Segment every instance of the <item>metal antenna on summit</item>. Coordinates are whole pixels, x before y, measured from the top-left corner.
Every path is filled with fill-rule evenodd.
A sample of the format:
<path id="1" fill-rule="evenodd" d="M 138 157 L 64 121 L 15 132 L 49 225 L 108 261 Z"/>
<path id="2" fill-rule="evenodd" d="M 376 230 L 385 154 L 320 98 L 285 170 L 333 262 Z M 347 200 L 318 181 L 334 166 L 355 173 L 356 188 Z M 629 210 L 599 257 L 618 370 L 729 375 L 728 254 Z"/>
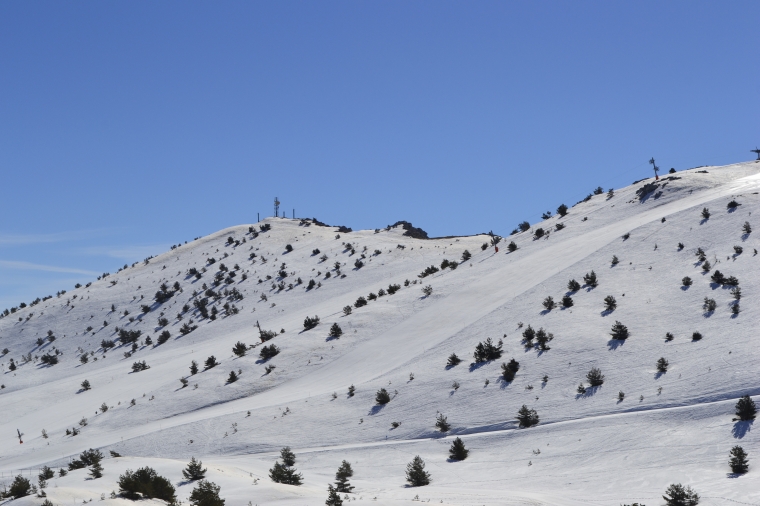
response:
<path id="1" fill-rule="evenodd" d="M 757 160 L 760 160 L 760 148 L 759 150 L 756 146 L 756 149 L 750 151 L 756 153 L 758 157 Z"/>
<path id="2" fill-rule="evenodd" d="M 659 179 L 658 175 L 659 169 L 660 168 L 656 166 L 654 158 L 652 157 L 649 162 L 649 163 L 653 165 L 653 169 L 655 173 L 655 177 L 657 181 Z"/>
<path id="3" fill-rule="evenodd" d="M 275 196 L 274 205 L 275 217 L 279 217 L 278 216 L 280 201 Z"/>

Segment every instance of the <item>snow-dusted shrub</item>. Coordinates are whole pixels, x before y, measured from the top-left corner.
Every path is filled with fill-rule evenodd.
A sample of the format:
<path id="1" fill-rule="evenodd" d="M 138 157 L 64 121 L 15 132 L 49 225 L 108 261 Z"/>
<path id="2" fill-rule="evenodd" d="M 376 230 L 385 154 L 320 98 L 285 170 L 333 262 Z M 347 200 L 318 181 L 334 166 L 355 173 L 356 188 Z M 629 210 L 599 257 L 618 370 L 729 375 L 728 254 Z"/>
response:
<path id="1" fill-rule="evenodd" d="M 430 296 L 433 292 L 433 289 L 431 285 L 427 285 L 421 289 L 425 297 L 426 297 Z"/>

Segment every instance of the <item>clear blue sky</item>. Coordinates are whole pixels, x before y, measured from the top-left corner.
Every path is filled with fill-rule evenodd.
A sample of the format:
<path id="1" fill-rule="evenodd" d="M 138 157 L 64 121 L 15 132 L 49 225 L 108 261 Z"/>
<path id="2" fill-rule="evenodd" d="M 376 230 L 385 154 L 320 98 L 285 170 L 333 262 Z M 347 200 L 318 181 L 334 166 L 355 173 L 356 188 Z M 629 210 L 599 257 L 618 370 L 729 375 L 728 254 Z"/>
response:
<path id="1" fill-rule="evenodd" d="M 759 144 L 760 92 L 760 1 L 418 2 L 372 2 L 2 1 L 0 10 L 0 309 L 52 293 L 166 249 L 169 245 L 271 214 L 275 195 L 289 212 L 355 228 L 378 228 L 404 218 L 434 235 L 468 234 L 491 230 L 506 235 L 521 220 L 538 221 L 541 212 L 580 200 L 595 186 L 620 187 L 651 174 L 647 161 L 653 155 L 664 169 L 737 162 L 753 157 L 749 150 Z"/>

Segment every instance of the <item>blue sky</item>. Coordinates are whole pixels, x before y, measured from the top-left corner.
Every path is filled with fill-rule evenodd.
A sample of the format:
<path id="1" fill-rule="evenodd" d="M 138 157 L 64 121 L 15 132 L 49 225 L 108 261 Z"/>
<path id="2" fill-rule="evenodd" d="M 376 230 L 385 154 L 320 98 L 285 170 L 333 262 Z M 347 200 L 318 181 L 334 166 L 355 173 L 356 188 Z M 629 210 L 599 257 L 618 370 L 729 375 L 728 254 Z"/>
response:
<path id="1" fill-rule="evenodd" d="M 505 2 L 334 2 L 49 2 L 4 1 L 0 5 L 0 309 L 55 292 L 163 250 L 175 243 L 271 214 L 275 195 L 287 212 L 357 228 L 376 228 L 405 219 L 435 235 L 468 234 L 491 230 L 506 235 L 520 221 L 538 222 L 541 212 L 578 201 L 597 186 L 620 187 L 651 174 L 647 161 L 652 155 L 665 170 L 748 160 L 759 138 L 760 2 Z"/>

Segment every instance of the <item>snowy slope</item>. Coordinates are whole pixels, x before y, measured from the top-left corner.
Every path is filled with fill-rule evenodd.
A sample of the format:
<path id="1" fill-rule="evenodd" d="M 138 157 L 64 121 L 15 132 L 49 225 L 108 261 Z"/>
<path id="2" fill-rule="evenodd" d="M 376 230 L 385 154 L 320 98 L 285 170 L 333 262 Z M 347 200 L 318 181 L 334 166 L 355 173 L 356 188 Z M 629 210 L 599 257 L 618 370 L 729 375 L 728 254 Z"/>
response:
<path id="1" fill-rule="evenodd" d="M 356 499 L 391 505 L 418 498 L 451 504 L 658 504 L 669 482 L 689 483 L 703 495 L 703 504 L 760 504 L 760 476 L 752 458 L 760 453 L 757 430 L 732 420 L 734 402 L 742 395 L 760 396 L 760 355 L 756 333 L 758 318 L 757 232 L 743 235 L 742 226 L 760 208 L 760 163 L 750 162 L 723 167 L 705 167 L 663 177 L 654 192 L 636 194 L 650 179 L 579 203 L 564 217 L 552 217 L 483 251 L 487 236 L 419 240 L 403 235 L 403 227 L 346 233 L 307 221 L 270 218 L 261 223 L 229 228 L 0 319 L 0 347 L 10 351 L 1 358 L 0 425 L 0 469 L 5 483 L 22 469 L 65 465 L 71 457 L 90 447 L 116 451 L 125 457 L 105 460 L 106 476 L 87 481 L 85 469 L 51 481 L 47 492 L 55 504 L 109 495 L 123 470 L 150 464 L 177 484 L 189 456 L 202 458 L 229 504 L 322 504 L 339 463 L 346 458 L 355 468 Z M 266 475 L 285 444 L 295 449 L 305 485 L 294 487 L 272 483 Z M 272 340 L 282 352 L 267 362 L 259 358 L 260 344 L 240 358 L 231 353 L 234 343 L 259 344 L 258 321 L 263 329 L 283 332 Z M 546 311 L 541 301 L 568 295 L 567 282 L 595 270 L 600 284 L 571 293 L 573 307 Z M 207 287 L 222 293 L 236 288 L 244 299 L 219 298 L 217 320 L 203 319 L 191 302 L 205 297 Z M 405 487 L 404 465 L 418 454 L 424 458 L 434 481 L 424 489 Z M 488 338 L 504 340 L 501 360 L 471 366 L 474 345 Z M 715 268 L 741 281 L 741 313 L 733 315 L 731 290 L 710 283 Z M 528 325 L 554 334 L 549 351 L 525 350 L 521 334 Z M 751 455 L 750 473 L 729 478 L 728 450 L 738 443 Z M 575 390 L 592 366 L 603 370 L 605 385 L 581 395 Z M 523 403 L 539 412 L 539 426 L 519 430 L 514 417 Z M 472 452 L 464 462 L 447 462 L 449 444 L 460 435 Z M 343 307 L 397 283 L 401 288 L 345 315 Z M 420 271 L 445 259 L 460 261 L 465 249 L 472 259 L 419 280 Z M 126 358 L 131 346 L 120 344 L 115 328 L 141 331 L 138 350 Z M 501 381 L 501 364 L 513 358 L 521 363 L 514 382 Z M 152 299 L 163 282 L 170 288 L 176 281 L 181 289 L 161 305 Z M 611 340 L 610 327 L 618 320 L 628 327 L 632 336 L 625 342 Z M 221 263 L 238 274 L 228 283 L 211 286 Z M 374 393 L 384 386 L 394 397 L 388 405 L 375 406 Z M 439 411 L 453 426 L 445 436 L 433 427 Z M 43 365 L 39 358 L 55 349 L 61 354 L 57 365 Z M 706 275 L 695 253 L 701 246 L 713 267 Z M 315 329 L 304 331 L 303 318 L 318 315 L 322 321 Z M 663 356 L 671 363 L 667 372 L 658 375 L 655 362 Z M 221 364 L 203 372 L 203 362 L 213 354 Z M 337 340 L 327 334 L 336 321 L 345 333 Z M 716 299 L 715 312 L 702 311 L 704 297 Z M 618 308 L 605 312 L 603 299 L 614 295 Z M 445 367 L 451 352 L 464 360 L 456 367 Z M 144 360 L 151 369 L 132 373 L 132 363 Z M 178 330 L 192 319 L 197 329 L 184 336 Z M 234 304 L 240 312 L 225 317 L 224 303 Z M 167 343 L 155 345 L 164 329 L 172 334 Z M 226 384 L 230 371 L 241 371 L 238 382 Z M 177 493 L 185 501 L 192 486 L 181 485 Z M 195 359 L 202 371 L 190 377 L 189 365 Z M 117 348 L 104 351 L 99 344 L 114 339 Z M 538 240 L 533 236 L 537 227 L 552 231 Z M 688 289 L 680 285 L 684 275 L 695 281 Z M 23 446 L 17 443 L 16 428 L 25 433 Z M 35 504 L 42 500 L 28 497 L 15 502 Z M 187 272 L 206 268 L 199 280 Z M 742 205 L 730 211 L 726 204 L 734 199 Z M 73 427 L 82 428 L 78 436 L 65 435 Z M 420 292 L 428 284 L 434 289 L 429 297 Z M 712 212 L 706 221 L 700 214 L 705 206 Z M 310 278 L 322 286 L 306 289 Z M 93 389 L 79 389 L 86 378 Z M 513 239 L 519 249 L 506 250 Z M 695 330 L 705 337 L 693 342 Z M 353 383 L 357 395 L 346 395 Z"/>

